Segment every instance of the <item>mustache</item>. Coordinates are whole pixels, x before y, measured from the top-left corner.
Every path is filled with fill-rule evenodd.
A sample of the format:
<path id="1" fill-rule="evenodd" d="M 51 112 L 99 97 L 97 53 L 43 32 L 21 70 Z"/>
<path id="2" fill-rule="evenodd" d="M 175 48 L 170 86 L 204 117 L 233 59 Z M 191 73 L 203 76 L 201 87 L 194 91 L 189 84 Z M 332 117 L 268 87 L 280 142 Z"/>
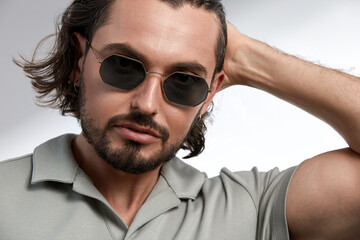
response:
<path id="1" fill-rule="evenodd" d="M 168 140 L 169 136 L 169 132 L 167 128 L 159 124 L 154 120 L 152 116 L 148 115 L 145 115 L 139 112 L 133 112 L 129 114 L 123 114 L 114 116 L 111 118 L 109 120 L 106 127 L 106 130 L 109 129 L 115 125 L 121 123 L 134 123 L 140 126 L 147 127 L 154 131 L 158 132 L 161 137 L 164 141 Z"/>

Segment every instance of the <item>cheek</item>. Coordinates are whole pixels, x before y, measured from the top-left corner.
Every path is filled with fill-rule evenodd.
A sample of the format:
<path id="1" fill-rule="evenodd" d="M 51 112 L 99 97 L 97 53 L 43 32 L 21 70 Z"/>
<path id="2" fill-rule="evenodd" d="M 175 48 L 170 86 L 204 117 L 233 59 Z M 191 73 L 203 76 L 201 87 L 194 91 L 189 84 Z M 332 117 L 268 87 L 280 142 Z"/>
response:
<path id="1" fill-rule="evenodd" d="M 170 137 L 171 141 L 178 141 L 183 140 L 183 139 L 187 134 L 188 133 L 196 115 L 197 111 L 182 111 L 175 114 L 171 114 L 171 116 L 168 120 L 169 124 Z"/>
<path id="2" fill-rule="evenodd" d="M 106 100 L 103 87 L 102 86 L 101 79 L 99 79 L 95 77 L 93 77 L 97 75 L 92 75 L 93 73 L 91 72 L 87 74 L 84 74 L 82 84 L 83 82 L 83 87 L 85 102 L 85 107 L 92 112 L 96 113 L 97 110 L 106 109 L 103 107 L 107 100 Z"/>
<path id="3" fill-rule="evenodd" d="M 92 71 L 85 74 L 84 73 L 83 80 L 84 94 L 85 106 L 84 106 L 91 116 L 98 124 L 102 125 L 106 124 L 109 119 L 115 115 L 118 114 L 124 113 L 126 105 L 123 103 L 127 101 L 127 94 L 120 92 L 105 84 L 101 79 L 95 72 Z"/>

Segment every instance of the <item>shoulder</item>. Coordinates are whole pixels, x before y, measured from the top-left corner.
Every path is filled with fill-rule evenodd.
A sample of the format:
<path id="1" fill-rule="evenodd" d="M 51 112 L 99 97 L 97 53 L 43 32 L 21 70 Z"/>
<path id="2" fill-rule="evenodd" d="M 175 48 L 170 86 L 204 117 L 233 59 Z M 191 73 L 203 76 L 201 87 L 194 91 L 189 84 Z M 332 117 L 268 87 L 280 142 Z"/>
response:
<path id="1" fill-rule="evenodd" d="M 31 179 L 32 171 L 32 155 L 27 155 L 20 157 L 11 159 L 0 162 L 0 211 L 5 214 L 4 209 L 10 209 L 18 202 L 23 200 L 25 195 L 29 188 Z"/>
<path id="2" fill-rule="evenodd" d="M 231 213 L 234 219 L 246 219 L 246 224 L 244 221 L 244 226 L 248 226 L 249 222 L 257 225 L 257 234 L 260 239 L 269 239 L 276 236 L 282 239 L 288 239 L 288 231 L 285 211 L 287 190 L 291 179 L 297 167 L 293 167 L 282 171 L 276 168 L 266 172 L 259 172 L 257 168 L 254 168 L 250 171 L 232 172 L 225 168 L 222 169 L 219 176 L 212 178 L 206 179 L 202 189 L 202 194 L 207 204 L 223 211 Z"/>
<path id="3" fill-rule="evenodd" d="M 241 188 L 245 189 L 255 202 L 259 202 L 259 199 L 270 191 L 273 192 L 273 190 L 281 188 L 286 191 L 291 178 L 297 167 L 294 167 L 281 171 L 277 168 L 272 169 L 266 172 L 261 172 L 255 167 L 250 171 L 244 171 L 232 172 L 226 168 L 222 168 L 219 178 L 224 186 L 231 186 L 235 188 Z"/>
<path id="4" fill-rule="evenodd" d="M 0 161 L 0 165 L 1 169 L 3 167 L 15 165 L 20 163 L 20 164 L 22 163 L 30 160 L 31 162 L 32 154 L 27 154 L 22 156 L 21 156 Z"/>
<path id="5" fill-rule="evenodd" d="M 32 154 L 28 154 L 23 156 L 6 160 L 0 162 L 0 186 L 5 185 L 3 184 L 11 182 L 15 181 L 18 181 L 25 178 L 29 179 L 31 175 L 32 165 Z"/>
<path id="6" fill-rule="evenodd" d="M 296 167 L 293 167 L 280 172 L 279 169 L 275 168 L 267 172 L 259 172 L 257 168 L 254 168 L 250 171 L 244 171 L 232 172 L 226 168 L 222 169 L 219 176 L 206 179 L 202 188 L 202 195 L 207 198 L 217 199 L 219 195 L 223 195 L 228 203 L 234 202 L 234 206 L 241 202 L 247 202 L 247 204 L 252 206 L 256 212 L 262 212 L 269 208 L 273 208 L 277 203 L 281 209 L 284 207 L 287 192 L 289 184 Z"/>

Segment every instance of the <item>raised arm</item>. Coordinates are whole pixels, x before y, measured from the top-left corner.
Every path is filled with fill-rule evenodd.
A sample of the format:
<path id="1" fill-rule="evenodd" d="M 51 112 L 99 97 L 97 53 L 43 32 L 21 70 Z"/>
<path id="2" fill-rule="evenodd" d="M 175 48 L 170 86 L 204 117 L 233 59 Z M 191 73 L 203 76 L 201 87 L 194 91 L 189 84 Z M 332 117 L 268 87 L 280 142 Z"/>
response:
<path id="1" fill-rule="evenodd" d="M 266 44 L 247 37 L 238 32 L 232 25 L 229 25 L 229 45 L 227 51 L 225 66 L 225 71 L 228 78 L 224 83 L 225 87 L 229 85 L 238 84 L 246 85 L 266 91 L 299 107 L 321 119 L 331 125 L 347 142 L 354 151 L 360 152 L 360 78 L 353 76 L 334 70 L 322 67 L 283 53 L 272 48 Z"/>
<path id="2" fill-rule="evenodd" d="M 359 239 L 360 233 L 360 98 L 360 79 L 356 77 L 334 70 L 325 68 L 288 55 L 274 49 L 266 44 L 247 37 L 238 32 L 233 26 L 229 25 L 229 39 L 224 70 L 226 75 L 224 87 L 240 84 L 258 88 L 285 100 L 301 108 L 328 123 L 346 140 L 350 148 L 329 152 L 315 157 L 302 164 L 294 175 L 289 188 L 287 202 L 287 218 L 291 239 Z"/>

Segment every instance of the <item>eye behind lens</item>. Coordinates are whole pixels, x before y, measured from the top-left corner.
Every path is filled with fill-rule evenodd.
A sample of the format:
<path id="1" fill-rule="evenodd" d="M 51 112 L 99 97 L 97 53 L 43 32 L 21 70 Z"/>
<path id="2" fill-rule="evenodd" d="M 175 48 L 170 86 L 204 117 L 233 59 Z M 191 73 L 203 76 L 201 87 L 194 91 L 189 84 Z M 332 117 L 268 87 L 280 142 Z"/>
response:
<path id="1" fill-rule="evenodd" d="M 112 55 L 104 60 L 101 65 L 100 70 L 100 74 L 104 82 L 112 86 L 125 91 L 131 90 L 135 88 L 141 84 L 144 80 L 146 76 L 145 71 L 141 63 L 131 59 L 121 56 L 116 55 Z"/>
<path id="2" fill-rule="evenodd" d="M 182 74 L 178 73 L 180 74 L 175 74 L 171 76 L 172 80 L 173 82 L 174 80 L 174 84 L 178 85 L 180 87 L 190 87 L 193 83 L 194 85 L 195 77 L 190 75 Z"/>
<path id="3" fill-rule="evenodd" d="M 198 105 L 203 102 L 206 98 L 208 93 L 208 86 L 205 80 L 202 78 L 190 75 L 188 76 L 174 77 L 170 77 L 164 81 L 164 91 L 167 98 L 170 102 L 183 106 L 194 107 Z"/>

